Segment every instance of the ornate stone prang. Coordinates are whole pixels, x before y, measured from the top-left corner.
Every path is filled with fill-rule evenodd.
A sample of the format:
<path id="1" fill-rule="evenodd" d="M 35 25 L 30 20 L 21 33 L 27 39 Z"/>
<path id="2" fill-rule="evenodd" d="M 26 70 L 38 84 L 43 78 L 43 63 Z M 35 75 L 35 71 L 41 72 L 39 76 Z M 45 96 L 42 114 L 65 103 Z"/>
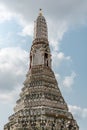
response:
<path id="1" fill-rule="evenodd" d="M 4 126 L 4 130 L 79 130 L 79 128 L 76 121 L 74 119 L 72 114 L 68 111 L 68 107 L 63 97 L 59 88 L 58 84 L 51 66 L 51 53 L 48 40 L 48 33 L 46 21 L 44 17 L 41 12 L 40 12 L 35 23 L 34 38 L 31 48 L 30 53 L 30 64 L 29 69 L 24 82 L 24 85 L 20 94 L 20 96 L 16 103 L 16 105 L 14 108 L 14 114 L 9 117 L 9 123 L 8 123 Z"/>

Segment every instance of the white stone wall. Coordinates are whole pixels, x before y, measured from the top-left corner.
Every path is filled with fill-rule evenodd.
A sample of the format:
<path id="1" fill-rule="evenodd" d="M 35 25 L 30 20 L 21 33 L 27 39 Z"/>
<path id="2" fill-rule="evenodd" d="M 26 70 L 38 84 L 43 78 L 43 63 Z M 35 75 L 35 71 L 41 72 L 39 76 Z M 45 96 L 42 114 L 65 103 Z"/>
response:
<path id="1" fill-rule="evenodd" d="M 37 65 L 44 64 L 44 57 L 40 49 L 37 49 L 35 53 L 33 54 L 32 65 Z"/>

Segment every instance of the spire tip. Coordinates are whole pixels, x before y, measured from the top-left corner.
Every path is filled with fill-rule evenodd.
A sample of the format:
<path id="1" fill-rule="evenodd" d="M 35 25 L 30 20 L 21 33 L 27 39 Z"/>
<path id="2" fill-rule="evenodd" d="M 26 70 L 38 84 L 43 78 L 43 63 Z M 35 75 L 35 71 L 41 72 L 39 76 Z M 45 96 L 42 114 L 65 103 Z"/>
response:
<path id="1" fill-rule="evenodd" d="M 42 16 L 42 9 L 40 7 L 39 11 L 39 15 Z"/>

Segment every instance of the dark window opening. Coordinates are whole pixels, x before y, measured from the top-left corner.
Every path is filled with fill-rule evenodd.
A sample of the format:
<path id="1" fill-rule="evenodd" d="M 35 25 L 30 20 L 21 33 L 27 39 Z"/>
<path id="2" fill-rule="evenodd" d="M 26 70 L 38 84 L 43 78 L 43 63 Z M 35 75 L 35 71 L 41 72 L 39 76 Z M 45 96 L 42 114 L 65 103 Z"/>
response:
<path id="1" fill-rule="evenodd" d="M 45 53 L 45 58 L 48 58 L 48 55 L 49 54 Z"/>
<path id="2" fill-rule="evenodd" d="M 48 59 L 47 61 L 47 67 L 48 65 Z"/>
<path id="3" fill-rule="evenodd" d="M 44 61 L 46 66 L 48 66 L 48 54 L 46 52 L 44 55 Z"/>
<path id="4" fill-rule="evenodd" d="M 31 69 L 32 57 L 32 56 L 30 56 L 30 67 Z"/>

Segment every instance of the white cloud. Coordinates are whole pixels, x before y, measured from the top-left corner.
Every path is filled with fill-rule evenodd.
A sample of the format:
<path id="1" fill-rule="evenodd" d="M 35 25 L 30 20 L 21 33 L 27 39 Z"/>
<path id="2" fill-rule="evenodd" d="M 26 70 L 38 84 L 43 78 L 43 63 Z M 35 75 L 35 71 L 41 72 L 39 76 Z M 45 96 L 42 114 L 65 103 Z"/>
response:
<path id="1" fill-rule="evenodd" d="M 69 76 L 65 76 L 58 73 L 55 74 L 57 80 L 59 84 L 59 87 L 61 87 L 61 89 L 66 89 L 64 90 L 68 91 L 72 90 L 73 85 L 75 81 L 76 76 L 77 76 L 75 72 L 73 71 Z"/>
<path id="2" fill-rule="evenodd" d="M 10 11 L 8 11 L 8 10 L 4 4 L 0 4 L 0 21 L 1 23 L 8 20 L 12 20 L 10 19 L 15 16 L 15 13 L 13 13 Z"/>
<path id="3" fill-rule="evenodd" d="M 55 0 L 55 2 L 53 1 L 48 0 L 41 1 L 37 1 L 39 2 L 32 0 L 33 1 L 25 0 L 27 1 L 21 0 L 21 4 L 20 1 L 16 0 L 15 1 L 7 0 L 6 1 L 0 0 L 1 9 L 0 14 L 1 19 L 5 20 L 9 19 L 13 17 L 17 17 L 17 19 L 19 22 L 23 27 L 22 34 L 25 35 L 32 35 L 32 30 L 33 22 L 36 18 L 39 7 L 40 8 L 41 6 L 45 13 L 44 13 L 47 19 L 49 27 L 49 39 L 50 43 L 54 49 L 54 50 L 58 50 L 59 48 L 60 41 L 62 40 L 64 33 L 68 30 L 70 26 L 74 25 L 83 24 L 85 23 L 86 25 L 87 17 L 87 9 L 86 4 L 87 6 L 87 1 L 85 0 L 81 1 L 77 0 L 78 1 L 74 0 L 66 0 L 62 2 L 62 1 Z M 34 6 L 35 5 L 37 6 Z"/>
<path id="4" fill-rule="evenodd" d="M 76 77 L 76 73 L 74 72 L 72 72 L 70 76 L 68 76 L 64 77 L 64 80 L 62 82 L 63 86 L 68 88 L 72 88 L 71 87 L 74 83 Z"/>
<path id="5" fill-rule="evenodd" d="M 18 86 L 14 86 L 16 87 L 12 90 L 10 91 L 9 89 L 9 92 L 2 92 L 4 93 L 0 92 L 0 102 L 3 104 L 8 104 L 8 102 L 12 104 L 13 103 L 17 100 L 18 97 L 21 90 L 21 86 L 17 85 Z"/>
<path id="6" fill-rule="evenodd" d="M 33 28 L 34 30 L 33 24 L 28 24 L 30 25 L 21 25 L 25 27 L 23 28 L 22 32 L 18 33 L 22 36 L 24 36 L 28 35 L 33 37 Z"/>
<path id="7" fill-rule="evenodd" d="M 61 77 L 58 73 L 56 74 L 55 75 L 58 81 L 59 80 L 61 79 Z"/>
<path id="8" fill-rule="evenodd" d="M 87 108 L 83 108 L 76 106 L 69 105 L 69 111 L 72 112 L 75 117 L 79 119 L 83 118 L 87 118 Z"/>
<path id="9" fill-rule="evenodd" d="M 62 60 L 66 59 L 64 60 L 70 60 L 70 56 L 65 57 L 63 52 L 59 52 L 57 55 L 58 59 L 62 61 Z"/>
<path id="10" fill-rule="evenodd" d="M 31 19 L 35 18 L 36 15 L 39 8 L 42 7 L 42 9 L 48 14 L 46 15 L 50 17 L 50 19 L 57 19 L 55 20 L 59 19 L 59 21 L 62 20 L 68 21 L 74 23 L 72 22 L 78 21 L 79 23 L 86 19 L 87 17 L 86 15 L 87 11 L 86 4 L 87 6 L 87 1 L 85 0 L 81 1 L 77 0 L 77 1 L 75 0 L 71 1 L 73 0 L 68 1 L 68 0 L 63 1 L 59 1 L 55 0 L 55 2 L 53 1 L 47 0 L 49 1 L 45 0 L 39 1 L 38 2 L 33 0 L 25 0 L 27 1 L 21 0 L 21 4 L 20 1 L 16 0 L 15 1 L 7 0 L 6 1 L 0 0 L 1 3 L 8 7 L 8 9 L 12 11 L 12 12 L 16 12 L 17 13 L 22 14 L 22 15 L 28 22 Z M 34 12 L 35 10 L 35 14 Z M 37 6 L 34 6 L 35 5 Z M 52 6 L 53 5 L 55 6 Z"/>
<path id="11" fill-rule="evenodd" d="M 0 50 L 0 87 L 1 85 L 0 89 L 1 93 L 3 90 L 3 92 L 7 91 L 11 91 L 22 84 L 23 80 L 27 70 L 28 64 L 28 53 L 22 49 L 20 48 L 14 47 L 16 48 L 4 48 Z"/>
<path id="12" fill-rule="evenodd" d="M 53 51 L 52 54 L 53 65 L 57 66 L 58 68 L 62 63 L 66 62 L 65 63 L 68 61 L 69 63 L 71 61 L 71 57 L 69 56 L 64 56 L 66 55 L 62 52 Z"/>
<path id="13" fill-rule="evenodd" d="M 49 20 L 48 18 L 48 21 L 49 25 L 48 23 L 49 34 L 48 32 L 49 36 L 50 44 L 56 52 L 57 51 L 59 50 L 60 41 L 62 40 L 64 34 L 67 30 L 67 24 L 64 20 L 63 22 L 61 21 L 57 21 Z"/>

